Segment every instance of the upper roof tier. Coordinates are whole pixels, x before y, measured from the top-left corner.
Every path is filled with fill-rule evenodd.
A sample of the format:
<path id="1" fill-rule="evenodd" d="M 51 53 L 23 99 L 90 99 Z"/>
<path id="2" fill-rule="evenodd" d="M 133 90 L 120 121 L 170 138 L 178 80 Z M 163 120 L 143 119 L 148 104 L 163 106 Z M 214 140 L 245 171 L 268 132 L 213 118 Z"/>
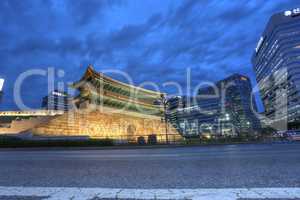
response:
<path id="1" fill-rule="evenodd" d="M 78 85 L 83 81 L 89 79 L 89 78 L 98 79 L 104 80 L 104 81 L 120 87 L 123 88 L 127 88 L 132 89 L 136 92 L 142 92 L 148 95 L 155 96 L 159 98 L 162 96 L 160 95 L 165 95 L 165 93 L 163 93 L 156 91 L 150 90 L 143 88 L 139 87 L 129 84 L 113 79 L 110 77 L 99 72 L 95 71 L 91 64 L 89 65 L 82 78 L 78 81 L 73 84 L 73 85 L 75 88 L 77 84 Z"/>

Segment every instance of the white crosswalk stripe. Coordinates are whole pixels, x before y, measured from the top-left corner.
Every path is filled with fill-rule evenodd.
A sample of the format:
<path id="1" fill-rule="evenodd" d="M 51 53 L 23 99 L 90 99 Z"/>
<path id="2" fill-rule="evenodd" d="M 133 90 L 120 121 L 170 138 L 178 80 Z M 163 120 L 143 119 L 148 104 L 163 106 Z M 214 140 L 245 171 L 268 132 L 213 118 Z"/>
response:
<path id="1" fill-rule="evenodd" d="M 6 199 L 3 197 L 17 197 L 20 199 L 27 197 L 41 197 L 41 199 L 54 200 L 64 200 L 68 199 L 77 200 L 90 200 L 97 199 L 95 200 L 108 199 L 154 199 L 159 200 L 172 199 L 181 200 L 185 199 L 198 200 L 220 200 L 218 199 L 226 200 L 249 199 L 268 199 L 272 198 L 287 199 L 291 199 L 300 198 L 300 188 L 253 188 L 211 189 L 124 189 L 102 188 L 82 188 L 60 187 L 0 187 L 0 199 Z"/>

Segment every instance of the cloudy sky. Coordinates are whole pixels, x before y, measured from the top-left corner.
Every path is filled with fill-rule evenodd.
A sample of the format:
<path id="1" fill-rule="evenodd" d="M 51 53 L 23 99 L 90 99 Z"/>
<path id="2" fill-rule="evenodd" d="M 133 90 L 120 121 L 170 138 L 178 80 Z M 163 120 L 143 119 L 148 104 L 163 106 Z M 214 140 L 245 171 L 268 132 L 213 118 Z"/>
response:
<path id="1" fill-rule="evenodd" d="M 158 84 L 161 90 L 170 93 L 175 93 L 174 88 L 162 85 L 168 81 L 175 81 L 185 87 L 187 69 L 191 70 L 192 88 L 202 81 L 214 81 L 224 78 L 233 73 L 247 74 L 251 79 L 254 86 L 256 83 L 250 60 L 252 54 L 258 40 L 269 18 L 273 13 L 300 6 L 299 0 L 165 0 L 64 0 L 0 0 L 0 77 L 5 78 L 4 93 L 3 101 L 0 105 L 0 110 L 18 109 L 14 102 L 13 93 L 15 81 L 22 73 L 33 69 L 46 70 L 50 67 L 58 71 L 63 70 L 65 73 L 55 77 L 55 81 L 67 83 L 79 79 L 88 64 L 93 64 L 96 70 L 117 69 L 129 74 L 135 85 L 150 81 Z M 41 98 L 47 94 L 47 76 L 35 75 L 27 78 L 22 86 L 21 96 L 24 100 L 25 104 L 33 108 L 39 108 L 41 104 Z"/>

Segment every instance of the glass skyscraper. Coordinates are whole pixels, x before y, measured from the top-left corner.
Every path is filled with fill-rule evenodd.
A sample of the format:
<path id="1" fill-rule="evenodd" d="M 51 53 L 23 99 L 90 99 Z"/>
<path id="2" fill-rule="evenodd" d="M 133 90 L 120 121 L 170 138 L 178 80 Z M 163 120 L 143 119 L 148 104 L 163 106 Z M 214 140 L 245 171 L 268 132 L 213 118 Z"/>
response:
<path id="1" fill-rule="evenodd" d="M 237 132 L 242 133 L 252 133 L 260 128 L 260 123 L 256 115 L 257 109 L 256 102 L 252 93 L 252 88 L 251 83 L 249 77 L 242 75 L 238 74 L 234 74 L 217 83 L 218 87 L 223 94 L 221 92 L 221 98 L 222 98 L 221 102 L 223 106 L 222 112 L 226 114 L 230 117 L 230 121 L 233 126 Z"/>
<path id="2" fill-rule="evenodd" d="M 300 113 L 300 9 L 294 9 L 272 15 L 257 45 L 252 58 L 252 62 L 262 99 L 265 109 L 265 116 L 270 125 L 279 130 L 295 129 L 299 129 Z"/>
<path id="3" fill-rule="evenodd" d="M 176 126 L 183 135 L 193 135 L 209 134 L 219 136 L 233 136 L 243 134 L 252 134 L 260 129 L 260 123 L 255 114 L 256 110 L 256 104 L 252 94 L 252 89 L 250 79 L 246 76 L 238 74 L 234 74 L 214 84 L 215 87 L 211 86 L 199 89 L 198 95 L 194 97 L 175 97 L 169 100 L 169 118 L 172 124 Z"/>
<path id="4" fill-rule="evenodd" d="M 215 134 L 219 135 L 218 127 L 218 122 L 220 110 L 220 103 L 219 98 L 204 98 L 194 97 L 178 96 L 170 99 L 169 100 L 168 117 L 171 124 L 176 127 L 181 134 L 187 137 L 208 134 Z"/>
<path id="5" fill-rule="evenodd" d="M 2 102 L 3 90 L 3 88 L 5 80 L 2 78 L 0 78 L 0 104 Z"/>
<path id="6" fill-rule="evenodd" d="M 53 90 L 49 95 L 44 97 L 42 103 L 42 108 L 49 110 L 61 110 L 68 111 L 71 107 L 71 99 L 68 95 L 67 93 L 56 90 Z"/>

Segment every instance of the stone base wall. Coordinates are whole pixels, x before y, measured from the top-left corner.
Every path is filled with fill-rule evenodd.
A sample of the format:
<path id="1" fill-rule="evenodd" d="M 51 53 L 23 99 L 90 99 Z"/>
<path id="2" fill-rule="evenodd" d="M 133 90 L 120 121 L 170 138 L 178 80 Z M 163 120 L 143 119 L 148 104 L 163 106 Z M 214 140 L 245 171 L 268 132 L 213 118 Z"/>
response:
<path id="1" fill-rule="evenodd" d="M 47 136 L 88 136 L 92 138 L 107 138 L 119 140 L 132 141 L 136 141 L 139 136 L 144 136 L 147 141 L 147 135 L 156 134 L 159 141 L 166 141 L 165 128 L 165 123 L 161 122 L 160 117 L 152 118 L 146 118 L 117 113 L 103 113 L 99 111 L 95 111 L 87 113 L 79 113 L 74 111 L 70 111 L 62 115 L 55 117 L 51 120 L 32 129 L 31 131 L 34 135 Z M 169 124 L 168 139 L 171 141 L 179 141 L 183 137 Z"/>
<path id="2" fill-rule="evenodd" d="M 27 119 L 19 120 L 14 120 L 9 124 L 6 125 L 9 127 L 1 127 L 0 130 L 0 135 L 3 134 L 7 135 L 8 134 L 17 134 L 28 131 L 29 130 L 41 124 L 47 123 L 49 121 L 54 117 L 48 116 L 44 116 L 42 117 L 35 117 Z"/>

